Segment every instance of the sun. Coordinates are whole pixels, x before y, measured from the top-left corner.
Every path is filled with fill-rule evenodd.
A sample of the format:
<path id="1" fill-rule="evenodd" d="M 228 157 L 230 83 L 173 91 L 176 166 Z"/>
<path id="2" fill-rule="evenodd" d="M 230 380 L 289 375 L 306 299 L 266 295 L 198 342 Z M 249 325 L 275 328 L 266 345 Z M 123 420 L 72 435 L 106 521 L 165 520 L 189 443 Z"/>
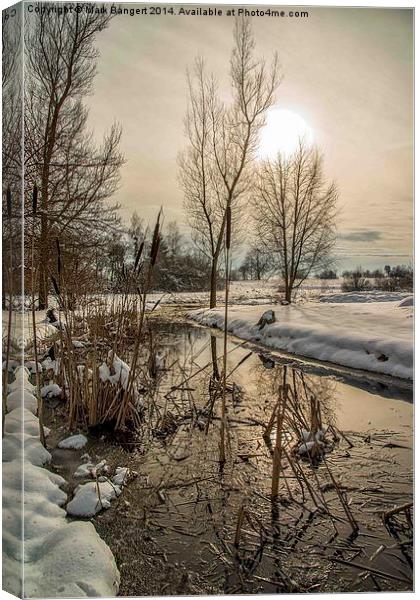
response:
<path id="1" fill-rule="evenodd" d="M 257 155 L 260 160 L 275 159 L 280 152 L 287 157 L 296 150 L 300 138 L 304 138 L 309 145 L 313 143 L 313 132 L 304 119 L 296 113 L 290 110 L 274 108 L 267 112 L 266 124 L 261 130 Z"/>

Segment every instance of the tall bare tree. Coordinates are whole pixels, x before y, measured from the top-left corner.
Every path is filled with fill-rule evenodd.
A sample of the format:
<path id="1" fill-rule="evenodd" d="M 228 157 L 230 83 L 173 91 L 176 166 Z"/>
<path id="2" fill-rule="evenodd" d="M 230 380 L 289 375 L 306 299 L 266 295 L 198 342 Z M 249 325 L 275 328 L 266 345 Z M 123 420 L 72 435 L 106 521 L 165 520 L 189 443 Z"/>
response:
<path id="1" fill-rule="evenodd" d="M 180 157 L 180 177 L 184 192 L 184 205 L 198 245 L 211 262 L 210 308 L 216 306 L 216 289 L 219 261 L 224 242 L 227 210 L 231 209 L 233 225 L 241 215 L 237 209 L 249 186 L 250 167 L 258 140 L 258 133 L 264 122 L 264 115 L 273 102 L 279 80 L 277 55 L 274 56 L 271 67 L 267 68 L 264 60 L 255 58 L 254 54 L 255 44 L 249 19 L 237 19 L 235 23 L 234 46 L 230 62 L 230 76 L 232 91 L 232 100 L 229 106 L 220 100 L 217 84 L 214 77 L 206 74 L 203 60 L 197 59 L 192 72 L 188 74 L 189 103 L 185 121 L 185 127 L 188 147 Z"/>
<path id="2" fill-rule="evenodd" d="M 295 153 L 290 157 L 280 156 L 273 162 L 266 161 L 261 167 L 255 184 L 254 207 L 253 213 L 262 242 L 272 253 L 283 279 L 285 300 L 292 301 L 292 294 L 312 272 L 329 266 L 332 261 L 331 252 L 335 242 L 335 220 L 338 192 L 335 184 L 327 182 L 324 175 L 323 159 L 316 147 L 307 147 L 302 140 Z"/>
<path id="3" fill-rule="evenodd" d="M 110 197 L 118 185 L 119 169 L 123 161 L 118 149 L 121 132 L 117 125 L 113 125 L 100 146 L 93 144 L 91 134 L 86 130 L 88 113 L 81 101 L 91 90 L 96 68 L 97 51 L 95 47 L 95 36 L 108 25 L 110 16 L 100 13 L 75 12 L 51 13 L 41 10 L 28 23 L 25 47 L 25 166 L 27 187 L 31 187 L 35 181 L 39 183 L 40 193 L 39 213 L 40 218 L 36 228 L 39 269 L 39 305 L 41 309 L 47 305 L 48 289 L 48 277 L 52 245 L 55 237 L 77 232 L 81 241 L 91 232 L 106 228 L 115 223 L 115 208 L 106 204 L 105 200 Z"/>

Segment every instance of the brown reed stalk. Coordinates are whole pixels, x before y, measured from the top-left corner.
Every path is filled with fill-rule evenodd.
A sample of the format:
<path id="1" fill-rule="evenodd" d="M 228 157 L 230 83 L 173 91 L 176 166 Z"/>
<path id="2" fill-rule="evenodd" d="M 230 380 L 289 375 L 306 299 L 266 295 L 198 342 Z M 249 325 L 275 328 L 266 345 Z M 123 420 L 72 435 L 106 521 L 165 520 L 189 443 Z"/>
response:
<path id="1" fill-rule="evenodd" d="M 122 428 L 125 423 L 127 412 L 132 395 L 132 391 L 136 375 L 137 365 L 144 321 L 146 308 L 147 296 L 151 284 L 154 267 L 157 260 L 160 244 L 161 237 L 160 232 L 160 221 L 162 210 L 160 210 L 158 214 L 154 230 L 149 257 L 149 262 L 146 279 L 144 285 L 140 318 L 137 329 L 135 342 L 127 386 L 124 392 L 115 427 L 117 429 Z"/>
<path id="2" fill-rule="evenodd" d="M 226 236 L 225 243 L 226 247 L 225 256 L 225 287 L 224 310 L 224 327 L 223 350 L 223 366 L 222 389 L 222 407 L 221 414 L 220 437 L 220 454 L 219 461 L 222 466 L 226 461 L 226 430 L 227 426 L 226 419 L 226 391 L 227 369 L 227 344 L 228 322 L 229 281 L 229 265 L 230 255 L 232 218 L 230 205 L 228 205 L 226 211 Z"/>
<path id="3" fill-rule="evenodd" d="M 43 402 L 41 394 L 41 389 L 39 372 L 38 367 L 38 350 L 36 324 L 35 297 L 35 285 L 36 281 L 35 272 L 35 221 L 37 214 L 37 209 L 38 189 L 35 183 L 32 196 L 32 214 L 33 218 L 32 225 L 31 263 L 31 305 L 33 338 L 33 342 L 35 366 L 37 397 L 37 408 L 40 440 L 43 446 L 46 446 L 43 422 Z"/>

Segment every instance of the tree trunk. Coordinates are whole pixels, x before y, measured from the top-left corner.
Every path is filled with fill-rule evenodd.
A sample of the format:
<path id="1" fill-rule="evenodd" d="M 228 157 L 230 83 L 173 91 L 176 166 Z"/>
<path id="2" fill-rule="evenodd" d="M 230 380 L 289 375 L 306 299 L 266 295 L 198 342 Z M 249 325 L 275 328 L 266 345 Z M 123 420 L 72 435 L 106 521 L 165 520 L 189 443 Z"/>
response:
<path id="1" fill-rule="evenodd" d="M 216 308 L 216 300 L 217 282 L 218 268 L 217 270 L 218 262 L 218 256 L 214 256 L 212 260 L 211 272 L 210 287 L 210 308 Z"/>
<path id="2" fill-rule="evenodd" d="M 289 281 L 285 281 L 285 300 L 290 303 L 291 303 L 292 289 L 292 285 Z"/>

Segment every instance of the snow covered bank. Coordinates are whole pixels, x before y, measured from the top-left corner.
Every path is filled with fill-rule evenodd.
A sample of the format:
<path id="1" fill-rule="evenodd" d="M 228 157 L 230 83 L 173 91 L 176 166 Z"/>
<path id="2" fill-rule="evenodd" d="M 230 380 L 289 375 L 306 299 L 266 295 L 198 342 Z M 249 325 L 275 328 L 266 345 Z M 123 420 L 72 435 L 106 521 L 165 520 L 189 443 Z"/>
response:
<path id="1" fill-rule="evenodd" d="M 351 303 L 380 302 L 407 301 L 413 297 L 411 292 L 383 292 L 376 290 L 371 291 L 349 292 L 345 292 L 321 295 L 319 298 L 319 302 L 334 303 Z"/>
<path id="2" fill-rule="evenodd" d="M 33 344 L 33 334 L 32 313 L 28 311 L 23 313 L 19 311 L 14 311 L 11 317 L 11 330 L 10 341 L 12 349 L 17 351 L 22 350 L 26 350 Z M 57 333 L 57 329 L 50 324 L 46 322 L 46 311 L 36 311 L 36 323 L 37 339 L 42 340 Z M 3 330 L 3 344 L 7 337 L 9 312 L 2 310 Z"/>
<path id="3" fill-rule="evenodd" d="M 240 338 L 260 343 L 270 348 L 354 368 L 376 372 L 406 379 L 412 379 L 413 369 L 413 308 L 404 302 L 364 302 L 314 303 L 298 305 L 271 305 L 266 308 L 274 311 L 276 321 L 261 328 L 257 324 L 263 312 L 262 307 L 233 307 L 229 309 L 228 331 Z M 222 308 L 217 309 L 202 309 L 191 311 L 188 316 L 203 325 L 224 329 L 224 312 Z"/>
<path id="4" fill-rule="evenodd" d="M 119 574 L 113 555 L 104 541 L 100 538 L 92 524 L 88 522 L 67 522 L 66 512 L 62 507 L 67 500 L 67 495 L 61 488 L 65 482 L 62 477 L 42 467 L 51 461 L 51 454 L 39 442 L 39 422 L 36 416 L 37 402 L 25 368 L 17 367 L 15 375 L 15 380 L 8 388 L 12 390 L 7 397 L 8 412 L 5 419 L 5 434 L 3 440 L 3 589 L 17 596 L 34 597 L 59 597 L 116 596 L 119 586 Z M 24 529 L 22 532 L 22 516 L 24 516 Z"/>

